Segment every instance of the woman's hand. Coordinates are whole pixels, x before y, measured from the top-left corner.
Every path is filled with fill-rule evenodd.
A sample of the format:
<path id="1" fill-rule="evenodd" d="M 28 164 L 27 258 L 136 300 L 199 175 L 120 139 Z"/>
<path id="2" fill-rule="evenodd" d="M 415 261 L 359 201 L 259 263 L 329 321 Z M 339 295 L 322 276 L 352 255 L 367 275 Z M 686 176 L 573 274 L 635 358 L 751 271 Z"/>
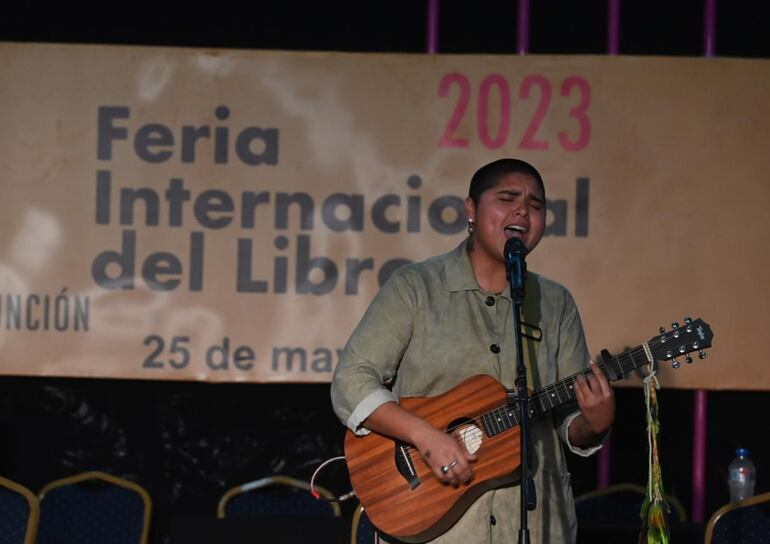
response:
<path id="1" fill-rule="evenodd" d="M 477 460 L 477 456 L 471 455 L 460 441 L 460 437 L 455 434 L 448 434 L 432 427 L 427 425 L 414 442 L 425 461 L 439 480 L 445 483 L 456 487 L 460 485 L 469 483 L 473 477 L 472 463 Z"/>
<path id="2" fill-rule="evenodd" d="M 458 486 L 471 481 L 473 477 L 472 463 L 477 460 L 477 456 L 469 454 L 457 432 L 448 434 L 432 426 L 428 421 L 405 410 L 394 402 L 387 402 L 376 409 L 364 422 L 367 428 L 384 435 L 414 445 L 437 478 L 448 485 Z"/>
<path id="3" fill-rule="evenodd" d="M 576 418 L 570 426 L 570 442 L 575 445 L 581 446 L 597 444 L 607 432 L 614 421 L 615 409 L 614 392 L 606 377 L 595 362 L 591 361 L 591 373 L 587 378 L 580 375 L 574 380 L 574 387 L 577 401 L 582 414 Z"/>

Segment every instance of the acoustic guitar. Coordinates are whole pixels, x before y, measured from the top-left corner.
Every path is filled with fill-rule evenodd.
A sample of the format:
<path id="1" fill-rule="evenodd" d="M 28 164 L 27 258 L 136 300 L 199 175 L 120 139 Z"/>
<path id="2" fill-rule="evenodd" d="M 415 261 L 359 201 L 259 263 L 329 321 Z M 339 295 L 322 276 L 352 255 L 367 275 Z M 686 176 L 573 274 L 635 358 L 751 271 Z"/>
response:
<path id="1" fill-rule="evenodd" d="M 470 452 L 479 456 L 473 466 L 474 478 L 470 484 L 455 488 L 439 481 L 414 446 L 374 433 L 359 437 L 348 430 L 345 439 L 345 455 L 352 485 L 370 520 L 381 532 L 407 543 L 423 542 L 435 538 L 449 529 L 478 497 L 486 491 L 518 482 L 520 458 L 518 421 L 520 416 L 517 403 L 509 404 L 506 390 L 498 381 L 486 374 L 468 378 L 452 389 L 436 397 L 400 399 L 400 406 L 425 419 L 437 428 L 449 433 Z M 648 341 L 617 356 L 610 355 L 605 349 L 597 365 L 610 381 L 619 380 L 652 361 L 671 360 L 675 369 L 681 365 L 676 357 L 684 357 L 687 363 L 694 361 L 690 353 L 697 351 L 700 358 L 707 356 L 703 349 L 710 347 L 713 336 L 710 326 L 700 319 L 694 320 L 687 318 L 683 326 L 675 324 L 670 331 L 663 330 Z M 574 384 L 575 374 L 535 392 L 529 397 L 529 417 L 534 418 L 575 399 Z M 586 376 L 592 371 L 587 369 L 579 373 Z"/>

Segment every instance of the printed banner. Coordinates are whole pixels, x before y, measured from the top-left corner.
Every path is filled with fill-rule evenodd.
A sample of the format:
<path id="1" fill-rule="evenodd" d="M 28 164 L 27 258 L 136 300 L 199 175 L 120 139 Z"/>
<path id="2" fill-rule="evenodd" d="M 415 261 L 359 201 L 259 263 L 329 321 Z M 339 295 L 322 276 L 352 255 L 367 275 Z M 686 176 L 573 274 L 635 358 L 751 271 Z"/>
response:
<path id="1" fill-rule="evenodd" d="M 770 389 L 770 377 L 762 357 L 768 295 L 768 196 L 770 104 L 770 62 L 763 60 L 558 56 L 405 55 L 273 52 L 0 43 L 0 374 L 11 375 L 266 382 L 328 382 L 346 340 L 377 289 L 398 266 L 450 250 L 464 238 L 466 222 L 462 206 L 471 174 L 481 165 L 507 155 L 531 161 L 544 175 L 549 200 L 546 238 L 528 260 L 528 266 L 568 286 L 579 304 L 591 350 L 617 353 L 648 340 L 688 316 L 705 319 L 715 332 L 713 349 L 676 371 L 661 364 L 661 381 L 665 387 L 724 389 Z"/>

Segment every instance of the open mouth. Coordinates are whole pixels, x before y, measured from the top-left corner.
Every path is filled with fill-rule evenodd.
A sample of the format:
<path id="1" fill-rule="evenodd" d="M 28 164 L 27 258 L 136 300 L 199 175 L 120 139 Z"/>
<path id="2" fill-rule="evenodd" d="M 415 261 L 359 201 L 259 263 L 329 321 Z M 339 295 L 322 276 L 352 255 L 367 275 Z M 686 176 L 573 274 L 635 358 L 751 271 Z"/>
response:
<path id="1" fill-rule="evenodd" d="M 527 233 L 528 229 L 525 227 L 518 225 L 508 225 L 504 227 L 504 231 L 507 238 L 513 237 L 517 235 L 521 236 Z"/>

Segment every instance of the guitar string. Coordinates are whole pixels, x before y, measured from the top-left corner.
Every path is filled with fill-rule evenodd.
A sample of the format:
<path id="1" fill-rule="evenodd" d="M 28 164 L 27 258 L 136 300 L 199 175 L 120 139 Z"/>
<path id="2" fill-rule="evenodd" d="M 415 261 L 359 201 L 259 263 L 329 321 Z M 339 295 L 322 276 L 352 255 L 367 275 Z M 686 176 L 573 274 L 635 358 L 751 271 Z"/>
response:
<path id="1" fill-rule="evenodd" d="M 614 358 L 624 375 L 629 370 L 633 370 L 642 366 L 648 362 L 644 346 L 642 345 L 612 357 L 609 361 L 602 360 L 596 364 L 607 375 L 607 366 Z M 564 391 L 571 401 L 574 390 L 571 386 L 566 390 L 567 384 L 571 384 L 575 378 L 581 375 L 585 376 L 593 373 L 589 367 L 567 377 L 536 392 L 530 397 L 530 401 L 540 401 L 542 406 L 545 406 L 544 399 L 550 397 L 549 390 L 555 390 L 560 402 L 561 398 L 558 391 L 559 386 L 565 387 Z M 656 350 L 664 344 L 678 339 L 670 332 L 663 335 L 666 339 L 656 338 L 647 343 L 649 347 Z M 470 441 L 466 441 L 461 437 L 454 435 L 455 440 L 462 446 L 469 444 L 472 449 L 477 449 L 483 441 L 480 437 Z M 475 423 L 462 422 L 454 426 L 448 428 L 443 432 L 450 434 L 466 425 L 472 425 L 477 428 Z M 629 369 L 624 369 L 621 359 L 630 357 L 634 366 Z M 505 411 L 505 407 L 499 407 L 480 415 L 480 419 L 500 411 Z M 411 452 L 417 451 L 413 445 L 406 445 L 405 450 L 412 462 Z M 645 361 L 637 366 L 635 355 L 641 358 Z M 689 353 L 696 348 L 692 348 L 683 353 L 676 350 L 677 354 L 682 355 Z M 514 426 L 510 426 L 503 430 L 510 429 Z M 518 414 L 514 413 L 515 420 Z"/>
<path id="2" fill-rule="evenodd" d="M 548 396 L 547 388 L 557 388 L 559 384 L 571 383 L 569 378 L 574 378 L 580 375 L 591 374 L 590 368 L 574 374 L 539 391 L 530 398 L 530 401 L 537 400 L 542 401 L 543 395 Z M 444 432 L 447 434 L 453 434 L 455 430 L 467 425 L 479 426 L 474 423 L 462 422 L 454 426 L 447 428 Z M 411 445 L 406 445 L 405 449 L 410 461 L 413 462 L 412 456 L 412 452 L 417 451 L 415 447 Z M 499 407 L 480 415 L 480 419 L 500 411 L 504 411 L 505 407 Z M 469 443 L 472 449 L 478 449 L 483 441 L 480 437 Z M 463 447 L 467 443 L 460 437 L 454 435 L 455 440 Z M 597 364 L 606 374 L 606 368 L 607 362 L 601 361 Z M 640 348 L 626 352 L 624 354 L 633 351 L 640 355 L 644 353 L 644 349 Z M 570 386 L 570 391 L 565 390 L 565 392 L 570 399 L 573 390 Z M 516 421 L 518 413 L 514 413 L 514 418 Z M 510 426 L 502 430 L 508 430 L 514 426 Z"/>
<path id="3" fill-rule="evenodd" d="M 544 396 L 548 397 L 548 388 L 557 388 L 559 384 L 565 384 L 569 382 L 570 376 L 566 379 L 549 386 L 530 397 L 530 401 L 541 400 L 541 404 Z M 465 448 L 472 450 L 478 449 L 483 440 L 480 438 L 472 439 L 466 442 L 461 436 L 453 435 L 459 444 L 464 447 L 467 443 L 470 447 Z M 448 434 L 453 434 L 456 430 L 460 429 L 464 426 L 472 425 L 478 428 L 477 424 L 473 423 L 462 422 L 454 426 L 447 428 L 444 432 Z M 507 410 L 503 407 L 499 407 L 480 415 L 480 418 L 491 415 L 497 412 Z M 405 449 L 411 461 L 413 461 L 411 456 L 412 452 L 416 450 L 415 446 L 407 445 Z M 575 377 L 582 374 L 586 374 L 591 372 L 590 368 L 577 373 L 570 377 Z M 599 369 L 606 370 L 606 361 L 601 361 L 598 363 Z M 565 390 L 566 395 L 571 398 L 572 390 L 570 386 L 570 391 Z M 514 413 L 514 421 L 516 421 L 518 413 Z M 635 351 L 643 353 L 642 348 Z M 513 427 L 511 426 L 502 430 L 507 430 Z M 501 419 L 497 418 L 498 422 Z"/>

